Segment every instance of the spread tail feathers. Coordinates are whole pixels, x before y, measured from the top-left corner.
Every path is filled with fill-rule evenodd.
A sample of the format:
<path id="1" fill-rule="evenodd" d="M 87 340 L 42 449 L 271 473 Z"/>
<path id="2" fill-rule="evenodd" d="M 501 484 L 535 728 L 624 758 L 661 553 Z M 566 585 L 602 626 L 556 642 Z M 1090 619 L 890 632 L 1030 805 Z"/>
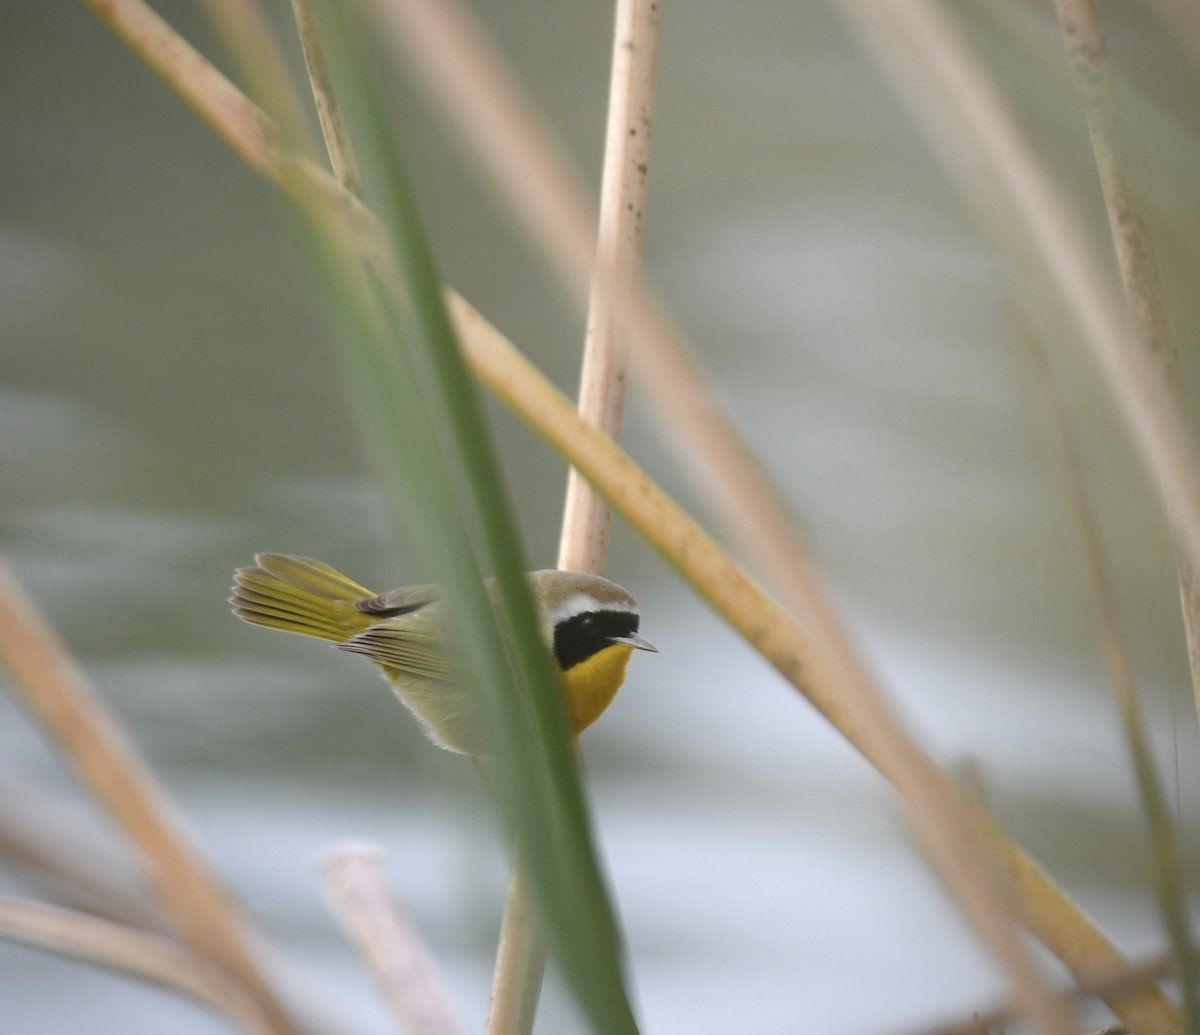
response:
<path id="1" fill-rule="evenodd" d="M 364 630 L 379 619 L 354 608 L 355 603 L 373 596 L 371 591 L 353 582 L 331 567 L 307 557 L 268 553 L 256 554 L 256 566 L 237 569 L 231 602 L 234 613 L 247 622 L 336 642 L 340 642 Z"/>

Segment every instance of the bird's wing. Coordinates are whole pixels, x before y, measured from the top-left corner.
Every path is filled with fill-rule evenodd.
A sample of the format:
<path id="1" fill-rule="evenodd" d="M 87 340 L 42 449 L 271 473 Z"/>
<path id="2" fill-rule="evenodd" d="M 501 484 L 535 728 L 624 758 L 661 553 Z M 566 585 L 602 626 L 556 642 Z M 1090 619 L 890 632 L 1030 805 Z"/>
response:
<path id="1" fill-rule="evenodd" d="M 378 664 L 397 670 L 403 674 L 445 680 L 450 679 L 450 670 L 441 644 L 436 635 L 427 630 L 415 629 L 408 625 L 392 625 L 385 621 L 335 645 L 341 650 L 364 655 Z"/>
<path id="2" fill-rule="evenodd" d="M 433 585 L 417 585 L 397 589 L 357 601 L 354 606 L 359 611 L 384 618 L 401 616 L 418 610 L 440 599 L 441 593 L 438 587 Z"/>

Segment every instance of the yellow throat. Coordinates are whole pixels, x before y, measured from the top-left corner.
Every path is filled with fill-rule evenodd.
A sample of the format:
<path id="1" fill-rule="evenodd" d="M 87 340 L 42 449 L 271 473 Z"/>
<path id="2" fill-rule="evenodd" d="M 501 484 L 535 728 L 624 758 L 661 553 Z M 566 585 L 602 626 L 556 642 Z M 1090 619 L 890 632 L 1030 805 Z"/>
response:
<path id="1" fill-rule="evenodd" d="M 624 644 L 611 644 L 560 674 L 564 686 L 568 720 L 571 732 L 577 735 L 594 722 L 611 702 L 624 680 L 627 664 L 634 648 Z"/>

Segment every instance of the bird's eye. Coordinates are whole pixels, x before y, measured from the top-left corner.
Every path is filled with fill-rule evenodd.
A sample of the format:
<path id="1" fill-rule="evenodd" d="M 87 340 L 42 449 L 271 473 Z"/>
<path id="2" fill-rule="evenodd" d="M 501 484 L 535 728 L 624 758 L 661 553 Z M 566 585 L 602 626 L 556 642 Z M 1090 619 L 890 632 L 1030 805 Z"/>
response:
<path id="1" fill-rule="evenodd" d="M 598 620 L 595 615 L 587 614 L 582 617 L 582 626 L 585 632 L 591 634 L 596 632 L 598 628 Z"/>

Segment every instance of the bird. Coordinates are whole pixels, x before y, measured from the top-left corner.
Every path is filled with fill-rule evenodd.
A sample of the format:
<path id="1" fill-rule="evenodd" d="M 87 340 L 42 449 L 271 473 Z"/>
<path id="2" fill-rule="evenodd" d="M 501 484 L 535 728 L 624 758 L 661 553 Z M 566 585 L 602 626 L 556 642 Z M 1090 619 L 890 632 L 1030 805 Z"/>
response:
<path id="1" fill-rule="evenodd" d="M 230 604 L 235 615 L 250 623 L 329 641 L 343 651 L 362 655 L 372 661 L 433 742 L 449 750 L 475 756 L 490 754 L 470 689 L 457 678 L 446 652 L 450 649 L 447 605 L 437 585 L 413 585 L 376 595 L 326 564 L 305 556 L 258 552 L 254 565 L 236 569 Z M 548 569 L 526 573 L 544 640 L 559 676 L 569 732 L 577 736 L 607 708 L 624 680 L 627 664 L 634 650 L 658 652 L 639 632 L 640 617 L 637 603 L 629 592 L 607 578 L 582 572 Z M 495 605 L 494 579 L 486 582 Z"/>

